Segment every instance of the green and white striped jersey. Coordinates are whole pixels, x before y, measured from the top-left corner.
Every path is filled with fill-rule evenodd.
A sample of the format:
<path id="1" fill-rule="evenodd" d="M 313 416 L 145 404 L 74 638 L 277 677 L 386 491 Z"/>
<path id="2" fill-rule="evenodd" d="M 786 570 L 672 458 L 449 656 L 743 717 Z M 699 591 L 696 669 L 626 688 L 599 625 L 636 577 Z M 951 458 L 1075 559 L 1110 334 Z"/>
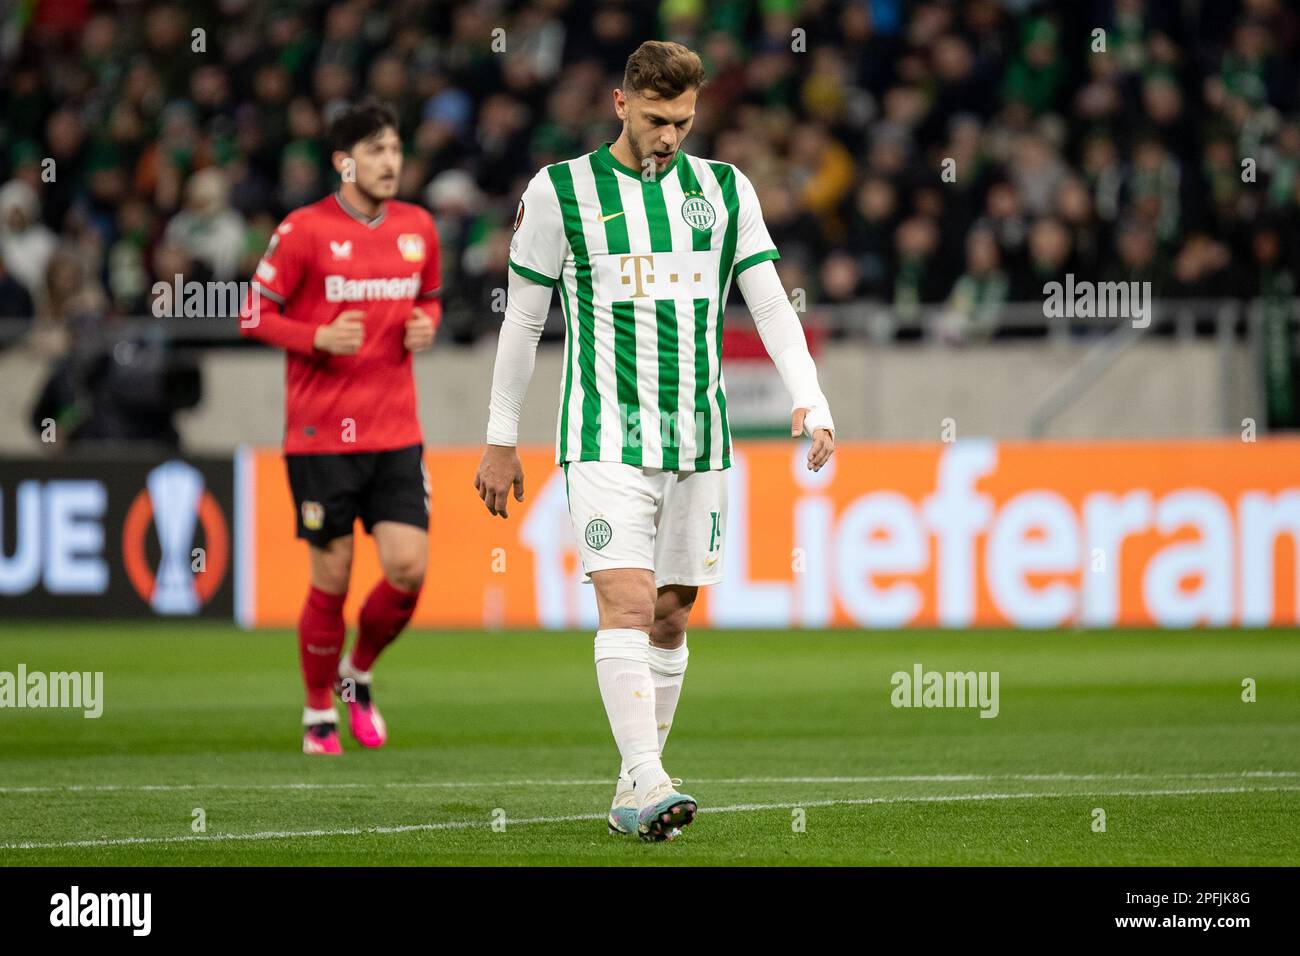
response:
<path id="1" fill-rule="evenodd" d="M 566 348 L 557 431 L 557 462 L 599 460 L 677 471 L 715 470 L 730 467 L 731 446 L 721 366 L 723 309 L 733 277 L 756 263 L 777 258 L 751 182 L 732 164 L 702 160 L 679 151 L 673 163 L 653 181 L 616 161 L 607 144 L 592 153 L 544 168 L 530 182 L 519 205 L 510 252 L 510 267 L 528 279 L 558 287 L 566 324 Z"/>

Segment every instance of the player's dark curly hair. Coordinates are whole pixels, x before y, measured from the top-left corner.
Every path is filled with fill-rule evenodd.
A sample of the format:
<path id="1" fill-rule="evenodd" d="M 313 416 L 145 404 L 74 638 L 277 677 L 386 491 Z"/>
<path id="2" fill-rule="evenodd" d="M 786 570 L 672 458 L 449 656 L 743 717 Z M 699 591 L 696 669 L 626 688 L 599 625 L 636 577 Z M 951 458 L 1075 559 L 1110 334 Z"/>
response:
<path id="1" fill-rule="evenodd" d="M 348 152 L 358 143 L 373 136 L 390 127 L 396 130 L 398 126 L 396 115 L 388 108 L 372 101 L 367 101 L 350 107 L 338 114 L 330 124 L 327 136 L 331 151 L 339 151 Z"/>
<path id="2" fill-rule="evenodd" d="M 626 64 L 623 85 L 624 92 L 653 92 L 664 99 L 673 99 L 689 89 L 701 89 L 707 83 L 700 56 L 680 43 L 661 41 L 645 41 L 633 52 Z"/>

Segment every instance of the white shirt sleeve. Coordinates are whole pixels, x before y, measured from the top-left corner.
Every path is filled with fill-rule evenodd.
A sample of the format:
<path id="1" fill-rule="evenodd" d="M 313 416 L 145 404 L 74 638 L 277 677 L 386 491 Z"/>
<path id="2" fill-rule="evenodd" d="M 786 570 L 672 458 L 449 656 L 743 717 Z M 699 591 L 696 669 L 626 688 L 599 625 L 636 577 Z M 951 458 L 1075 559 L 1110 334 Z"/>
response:
<path id="1" fill-rule="evenodd" d="M 735 174 L 738 199 L 738 220 L 734 272 L 737 277 L 747 269 L 759 262 L 778 259 L 779 255 L 770 236 L 763 218 L 761 207 L 752 182 L 737 168 Z"/>
<path id="2" fill-rule="evenodd" d="M 486 439 L 488 444 L 514 446 L 518 439 L 518 424 L 523 401 L 534 370 L 537 346 L 545 324 L 552 294 L 551 285 L 535 282 L 512 269 L 508 277 L 508 296 L 506 310 L 499 336 L 494 368 Z"/>
<path id="3" fill-rule="evenodd" d="M 834 426 L 827 400 L 819 385 L 815 364 L 810 354 L 802 327 L 772 262 L 760 261 L 737 277 L 737 284 L 751 312 L 764 347 L 773 361 L 792 399 L 792 408 L 809 408 L 805 421 L 805 431 L 810 437 L 817 428 L 825 428 L 834 433 Z"/>
<path id="4" fill-rule="evenodd" d="M 537 283 L 552 286 L 558 281 L 569 250 L 559 199 L 546 168 L 536 174 L 527 187 L 517 209 L 513 235 L 509 250 L 509 264 L 511 271 Z"/>

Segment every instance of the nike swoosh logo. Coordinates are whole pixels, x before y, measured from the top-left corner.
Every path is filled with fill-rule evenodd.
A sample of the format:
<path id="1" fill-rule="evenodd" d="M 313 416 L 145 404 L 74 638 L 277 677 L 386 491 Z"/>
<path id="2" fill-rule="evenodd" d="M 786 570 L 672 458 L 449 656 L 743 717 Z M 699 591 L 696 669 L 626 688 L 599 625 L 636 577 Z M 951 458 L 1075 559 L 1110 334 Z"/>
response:
<path id="1" fill-rule="evenodd" d="M 618 217 L 624 215 L 624 210 L 607 215 L 603 215 L 599 217 L 599 221 L 603 223 Z"/>

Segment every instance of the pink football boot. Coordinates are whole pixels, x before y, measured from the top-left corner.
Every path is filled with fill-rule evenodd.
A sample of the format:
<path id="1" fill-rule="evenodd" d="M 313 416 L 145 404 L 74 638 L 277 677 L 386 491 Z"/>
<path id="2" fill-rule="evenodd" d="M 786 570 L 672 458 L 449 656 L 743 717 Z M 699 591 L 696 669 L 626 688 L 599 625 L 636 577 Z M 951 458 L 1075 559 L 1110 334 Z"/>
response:
<path id="1" fill-rule="evenodd" d="M 369 688 L 365 685 L 357 684 L 357 700 L 347 702 L 350 730 L 355 739 L 364 747 L 372 749 L 382 747 L 388 738 L 386 724 L 377 707 L 369 697 Z"/>
<path id="2" fill-rule="evenodd" d="M 350 654 L 341 661 L 338 681 L 335 688 L 336 693 L 347 706 L 350 730 L 354 738 L 365 748 L 376 749 L 383 746 L 388 737 L 386 724 L 372 698 L 371 691 L 370 674 L 356 671 L 351 664 L 351 658 Z"/>
<path id="3" fill-rule="evenodd" d="M 343 753 L 336 724 L 332 723 L 319 723 L 306 726 L 303 739 L 303 753 L 310 755 L 339 755 Z"/>

